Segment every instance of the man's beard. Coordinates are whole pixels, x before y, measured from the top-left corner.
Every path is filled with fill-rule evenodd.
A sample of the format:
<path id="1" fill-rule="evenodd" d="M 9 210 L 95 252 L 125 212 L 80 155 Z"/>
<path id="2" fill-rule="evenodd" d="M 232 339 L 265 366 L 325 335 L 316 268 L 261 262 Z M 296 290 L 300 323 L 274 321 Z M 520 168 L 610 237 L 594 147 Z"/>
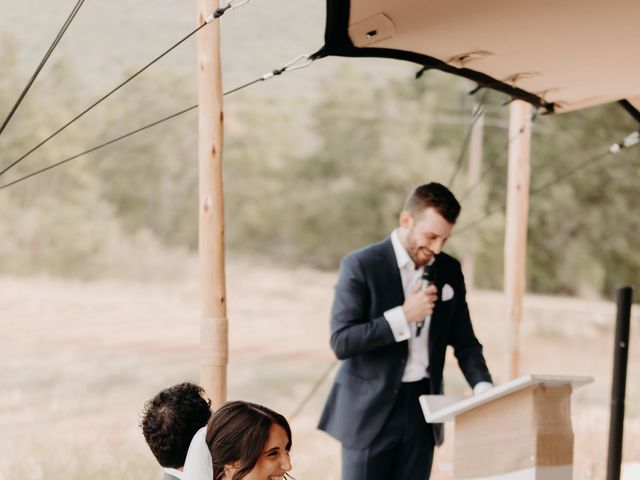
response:
<path id="1" fill-rule="evenodd" d="M 405 248 L 407 252 L 413 261 L 417 269 L 427 264 L 433 257 L 433 253 L 428 248 L 424 247 L 417 247 L 415 243 L 413 226 L 406 236 L 405 244 Z"/>

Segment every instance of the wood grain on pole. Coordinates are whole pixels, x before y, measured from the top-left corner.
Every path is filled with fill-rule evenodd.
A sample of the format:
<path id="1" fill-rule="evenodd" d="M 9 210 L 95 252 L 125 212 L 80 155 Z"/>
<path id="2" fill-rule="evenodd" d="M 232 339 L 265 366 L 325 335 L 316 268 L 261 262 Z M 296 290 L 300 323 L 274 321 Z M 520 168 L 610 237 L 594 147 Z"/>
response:
<path id="1" fill-rule="evenodd" d="M 519 375 L 520 353 L 520 335 L 522 316 L 522 303 L 525 290 L 526 256 L 530 175 L 531 116 L 532 108 L 528 103 L 516 100 L 510 104 L 510 112 L 508 160 L 508 177 L 504 253 L 504 290 L 506 299 L 507 335 L 506 373 L 508 379 L 514 379 Z"/>
<path id="2" fill-rule="evenodd" d="M 201 350 L 200 381 L 215 409 L 226 401 L 226 377 L 228 358 L 228 324 L 226 308 L 225 268 L 224 255 L 224 213 L 222 171 L 223 125 L 223 104 L 220 59 L 220 40 L 219 21 L 215 21 L 197 32 L 197 66 L 199 113 L 199 143 L 198 148 L 199 170 L 199 250 L 201 281 L 201 315 L 200 342 Z M 198 0 L 198 26 L 218 7 L 218 0 Z"/>

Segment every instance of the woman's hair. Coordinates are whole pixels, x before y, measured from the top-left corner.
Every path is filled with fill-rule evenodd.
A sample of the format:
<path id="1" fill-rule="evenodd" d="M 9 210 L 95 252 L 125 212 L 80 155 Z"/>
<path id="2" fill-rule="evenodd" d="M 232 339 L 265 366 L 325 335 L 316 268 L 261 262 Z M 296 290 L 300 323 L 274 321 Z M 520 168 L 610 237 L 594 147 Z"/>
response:
<path id="1" fill-rule="evenodd" d="M 264 406 L 242 401 L 233 401 L 226 403 L 213 414 L 207 426 L 206 442 L 211 453 L 213 466 L 213 480 L 223 480 L 225 472 L 225 465 L 237 463 L 238 467 L 232 480 L 239 480 L 245 477 L 255 466 L 259 459 L 268 440 L 271 426 L 276 423 L 286 431 L 288 442 L 285 448 L 289 451 L 292 444 L 292 436 L 290 427 L 286 419 L 281 415 Z"/>

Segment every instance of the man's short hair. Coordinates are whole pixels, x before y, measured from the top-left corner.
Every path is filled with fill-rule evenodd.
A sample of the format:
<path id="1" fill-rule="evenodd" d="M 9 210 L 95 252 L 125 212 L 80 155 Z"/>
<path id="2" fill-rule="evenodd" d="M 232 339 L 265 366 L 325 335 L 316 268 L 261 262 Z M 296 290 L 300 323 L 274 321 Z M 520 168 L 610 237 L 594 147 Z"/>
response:
<path id="1" fill-rule="evenodd" d="M 414 217 L 428 208 L 432 207 L 449 223 L 454 224 L 461 210 L 461 206 L 451 191 L 444 185 L 434 182 L 416 187 L 409 195 L 404 203 L 403 210 L 410 212 Z"/>
<path id="2" fill-rule="evenodd" d="M 211 401 L 203 397 L 204 390 L 199 386 L 188 382 L 184 382 L 161 391 L 145 404 L 142 420 L 140 425 L 145 439 L 157 461 L 164 467 L 181 468 L 184 464 L 189 445 L 195 433 L 201 428 L 206 425 L 211 415 Z"/>

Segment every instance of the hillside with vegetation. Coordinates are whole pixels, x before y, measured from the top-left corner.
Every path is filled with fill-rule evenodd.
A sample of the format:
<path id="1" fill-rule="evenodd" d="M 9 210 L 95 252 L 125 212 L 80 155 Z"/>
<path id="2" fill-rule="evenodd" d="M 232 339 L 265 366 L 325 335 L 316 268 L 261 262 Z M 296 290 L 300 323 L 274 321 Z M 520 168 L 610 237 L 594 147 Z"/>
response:
<path id="1" fill-rule="evenodd" d="M 416 66 L 397 61 L 330 58 L 226 97 L 225 171 L 227 247 L 232 251 L 276 259 L 285 264 L 335 269 L 341 256 L 359 245 L 385 236 L 393 228 L 402 198 L 411 185 L 429 180 L 454 181 L 451 187 L 465 201 L 461 227 L 493 213 L 473 228 L 454 237 L 449 248 L 460 255 L 470 237 L 479 242 L 477 286 L 499 289 L 502 275 L 503 210 L 506 179 L 507 110 L 502 94 L 468 96 L 473 84 L 435 72 L 415 80 Z M 145 275 L 157 263 L 145 258 L 157 252 L 185 259 L 196 250 L 196 198 L 197 176 L 195 111 L 0 192 L 0 238 L 1 272 L 21 275 L 40 273 L 87 278 L 115 275 Z M 638 282 L 640 217 L 633 214 L 638 193 L 638 150 L 630 149 L 615 156 L 599 154 L 638 127 L 617 105 L 564 115 L 537 118 L 534 126 L 527 285 L 531 291 L 610 296 L 614 285 Z M 86 3 L 0 141 L 0 163 L 7 165 L 194 27 L 195 4 L 163 0 L 145 10 L 139 2 Z M 5 183 L 196 103 L 193 38 L 1 177 Z M 323 2 L 255 1 L 222 17 L 224 81 L 226 88 L 251 80 L 302 53 L 309 53 L 321 46 L 324 23 Z M 47 1 L 6 4 L 0 26 L 4 47 L 0 53 L 0 112 L 7 112 L 74 2 Z M 466 180 L 467 153 L 465 143 L 474 102 L 483 101 L 485 109 L 485 145 L 482 183 L 471 189 Z"/>

